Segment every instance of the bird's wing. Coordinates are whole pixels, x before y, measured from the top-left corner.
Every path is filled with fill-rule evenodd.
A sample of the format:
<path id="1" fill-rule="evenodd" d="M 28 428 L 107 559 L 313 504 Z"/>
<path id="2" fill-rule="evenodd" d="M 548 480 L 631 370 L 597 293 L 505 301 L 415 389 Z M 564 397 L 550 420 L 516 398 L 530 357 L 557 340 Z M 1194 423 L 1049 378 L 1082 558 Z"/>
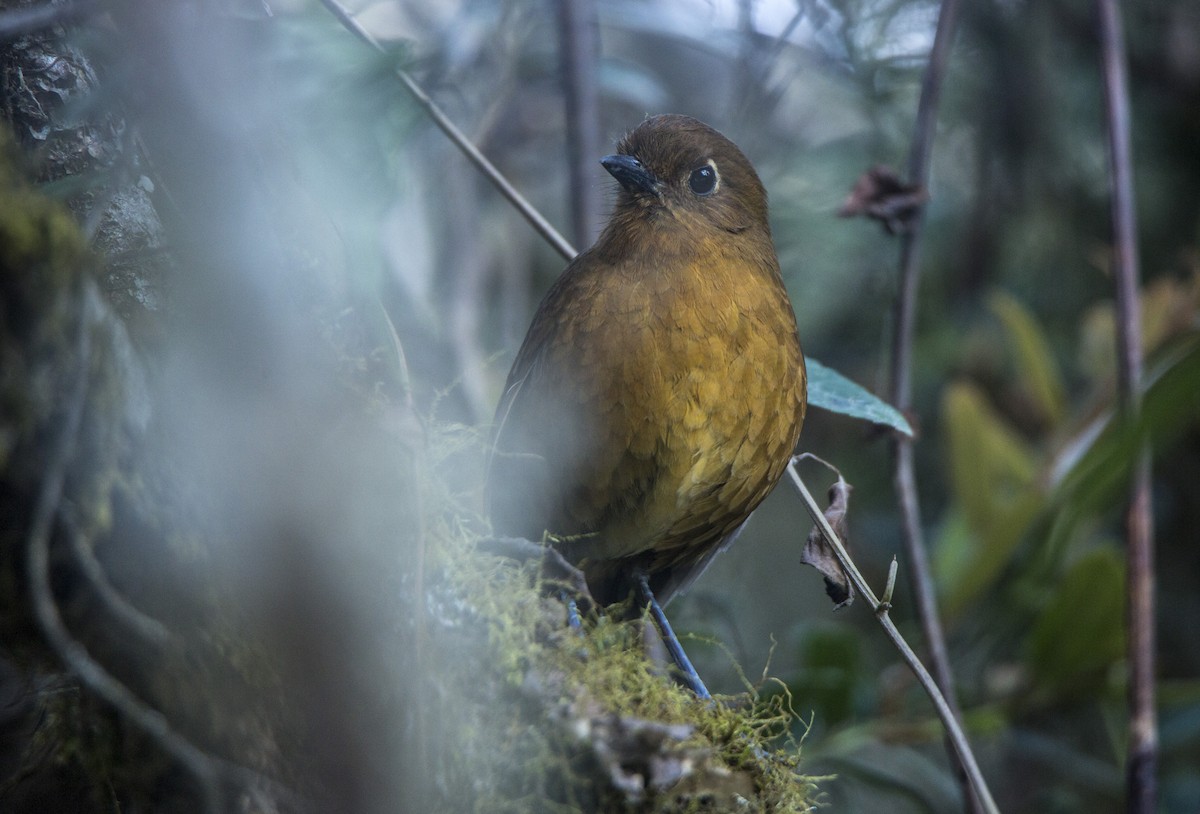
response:
<path id="1" fill-rule="evenodd" d="M 510 373 L 494 419 L 488 451 L 486 475 L 485 503 L 492 518 L 495 532 L 530 537 L 537 533 L 524 531 L 525 524 L 518 522 L 521 513 L 528 510 L 513 505 L 513 479 L 522 477 L 521 468 L 529 469 L 528 465 L 522 466 L 520 460 L 509 457 L 522 447 L 517 439 L 524 434 L 520 425 L 521 408 L 517 406 L 525 384 L 535 373 L 537 354 L 525 354 L 528 338 Z M 514 420 L 514 406 L 517 412 Z"/>
<path id="2" fill-rule="evenodd" d="M 570 527 L 563 515 L 563 478 L 581 453 L 571 454 L 573 445 L 579 445 L 578 421 L 572 422 L 571 366 L 562 359 L 574 355 L 573 343 L 563 337 L 563 315 L 569 313 L 569 302 L 580 299 L 575 263 L 560 276 L 541 303 L 511 369 L 495 415 L 488 455 L 486 501 L 495 532 L 539 539 L 548 528 L 561 531 Z"/>

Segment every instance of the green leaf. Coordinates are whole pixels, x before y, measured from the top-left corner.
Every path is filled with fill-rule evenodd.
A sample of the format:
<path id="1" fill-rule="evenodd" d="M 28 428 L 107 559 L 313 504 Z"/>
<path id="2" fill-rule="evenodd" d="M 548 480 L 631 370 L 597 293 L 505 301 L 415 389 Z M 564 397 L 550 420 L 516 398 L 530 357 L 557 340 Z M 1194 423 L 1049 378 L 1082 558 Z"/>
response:
<path id="1" fill-rule="evenodd" d="M 973 530 L 960 504 L 952 503 L 940 520 L 932 540 L 931 551 L 933 576 L 940 596 L 945 597 L 954 592 L 954 587 L 968 577 L 978 557 L 979 537 Z"/>
<path id="2" fill-rule="evenodd" d="M 1057 424 L 1062 418 L 1065 401 L 1065 387 L 1059 370 L 1044 334 L 1029 310 L 1015 298 L 1003 292 L 997 292 L 990 297 L 989 306 L 1003 324 L 1015 356 L 1016 370 L 1020 372 L 1020 382 L 1041 418 L 1051 425 Z"/>
<path id="3" fill-rule="evenodd" d="M 910 437 L 914 434 L 910 424 L 899 411 L 854 382 L 810 357 L 806 357 L 806 366 L 808 378 L 808 405 L 890 427 Z"/>
<path id="4" fill-rule="evenodd" d="M 1030 666 L 1039 685 L 1057 694 L 1069 693 L 1073 696 L 1098 690 L 1109 674 L 1109 667 L 1120 660 L 1124 652 L 1124 566 L 1116 549 L 1107 547 L 1092 551 L 1076 562 L 1063 579 L 1033 627 L 1029 641 Z"/>
<path id="5" fill-rule="evenodd" d="M 1083 433 L 1060 453 L 1059 464 L 1052 473 L 1051 483 L 1056 487 L 1055 504 L 1059 506 L 1075 505 L 1080 513 L 1101 511 L 1121 499 L 1129 481 L 1131 466 L 1136 462 L 1139 448 L 1149 438 L 1155 450 L 1169 449 L 1185 431 L 1200 425 L 1200 334 L 1182 342 L 1148 372 L 1139 422 L 1132 423 L 1111 415 L 1096 420 L 1104 423 Z"/>
<path id="6" fill-rule="evenodd" d="M 815 626 L 803 632 L 799 650 L 801 668 L 788 685 L 790 691 L 820 713 L 821 720 L 833 726 L 849 719 L 868 702 L 868 695 L 873 687 L 873 674 L 864 663 L 861 636 L 849 625 L 826 624 Z"/>
<path id="7" fill-rule="evenodd" d="M 1200 334 L 1196 334 L 1161 352 L 1158 360 L 1147 373 L 1141 413 L 1137 421 L 1126 420 L 1110 409 L 1096 417 L 1062 445 L 1049 472 L 1048 484 L 1052 490 L 1047 504 L 1054 522 L 1045 541 L 1045 550 L 1061 551 L 1082 526 L 1127 500 L 1132 468 L 1137 462 L 1144 446 L 1150 443 L 1154 458 L 1173 447 L 1184 434 L 1200 426 Z"/>
<path id="8" fill-rule="evenodd" d="M 944 569 L 940 575 L 950 580 L 944 587 L 944 610 L 948 616 L 954 616 L 992 584 L 1001 573 L 1044 502 L 1036 481 L 1036 466 L 1033 454 L 1019 437 L 990 406 L 981 391 L 972 384 L 957 381 L 945 389 L 941 410 L 946 431 L 952 489 L 966 522 L 953 540 L 959 551 L 947 553 L 943 566 L 954 565 L 950 572 Z"/>

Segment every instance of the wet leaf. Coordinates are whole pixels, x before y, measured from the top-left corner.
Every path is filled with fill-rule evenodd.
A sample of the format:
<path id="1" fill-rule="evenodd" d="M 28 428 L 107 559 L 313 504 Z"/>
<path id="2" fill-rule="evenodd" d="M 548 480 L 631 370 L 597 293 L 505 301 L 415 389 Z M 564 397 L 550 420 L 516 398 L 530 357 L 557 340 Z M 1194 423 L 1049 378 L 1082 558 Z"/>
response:
<path id="1" fill-rule="evenodd" d="M 1016 369 L 1019 373 L 1019 380 L 1039 418 L 1051 426 L 1055 425 L 1062 419 L 1065 402 L 1065 389 L 1060 371 L 1044 334 L 1030 311 L 1019 301 L 1006 293 L 998 292 L 989 299 L 989 306 L 1002 323 L 1015 356 Z"/>
<path id="2" fill-rule="evenodd" d="M 914 435 L 911 425 L 899 411 L 843 375 L 812 358 L 806 357 L 806 364 L 808 379 L 808 405 L 892 428 L 910 437 Z"/>

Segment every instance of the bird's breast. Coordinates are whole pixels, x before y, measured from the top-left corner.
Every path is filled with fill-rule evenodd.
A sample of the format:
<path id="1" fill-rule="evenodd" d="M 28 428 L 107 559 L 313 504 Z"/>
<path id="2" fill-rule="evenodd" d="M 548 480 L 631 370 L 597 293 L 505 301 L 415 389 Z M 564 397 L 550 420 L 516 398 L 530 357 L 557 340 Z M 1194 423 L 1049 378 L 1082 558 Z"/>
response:
<path id="1" fill-rule="evenodd" d="M 586 478 L 572 509 L 581 523 L 595 528 L 605 559 L 633 555 L 650 547 L 667 555 L 674 548 L 713 544 L 739 524 L 776 482 L 798 436 L 804 401 L 803 365 L 791 306 L 770 256 L 760 263 L 744 263 L 714 251 L 672 268 L 609 269 L 612 276 L 589 288 L 585 307 L 577 308 L 560 330 L 571 341 L 557 344 L 553 366 L 573 379 L 568 383 L 596 436 Z"/>

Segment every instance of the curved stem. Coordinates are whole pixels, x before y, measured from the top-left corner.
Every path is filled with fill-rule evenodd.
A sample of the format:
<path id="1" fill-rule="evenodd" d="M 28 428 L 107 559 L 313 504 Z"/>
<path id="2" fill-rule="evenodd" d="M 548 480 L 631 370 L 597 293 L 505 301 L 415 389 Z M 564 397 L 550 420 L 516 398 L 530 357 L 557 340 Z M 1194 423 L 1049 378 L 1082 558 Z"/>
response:
<path id="1" fill-rule="evenodd" d="M 805 504 L 806 509 L 835 553 L 848 577 L 865 600 L 869 602 L 886 634 L 926 691 L 947 731 L 947 735 L 978 801 L 987 814 L 999 814 L 999 810 L 986 784 L 959 720 L 933 678 L 891 620 L 889 613 L 890 604 L 880 600 L 860 572 L 803 481 L 793 461 L 787 468 L 788 475 Z"/>

